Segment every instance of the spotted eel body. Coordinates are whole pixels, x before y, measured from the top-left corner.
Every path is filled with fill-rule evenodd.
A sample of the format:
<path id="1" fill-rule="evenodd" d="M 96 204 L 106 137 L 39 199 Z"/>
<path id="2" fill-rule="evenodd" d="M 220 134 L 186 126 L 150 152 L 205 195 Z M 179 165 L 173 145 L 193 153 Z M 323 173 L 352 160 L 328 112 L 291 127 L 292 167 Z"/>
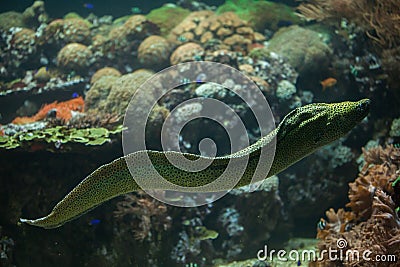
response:
<path id="1" fill-rule="evenodd" d="M 183 155 L 187 158 L 192 159 L 207 158 L 202 156 L 185 153 L 173 152 L 139 151 L 117 159 L 110 163 L 100 167 L 87 177 L 79 184 L 56 205 L 49 215 L 38 219 L 20 219 L 21 222 L 48 229 L 58 227 L 71 220 L 78 217 L 106 201 L 117 196 L 140 189 L 132 175 L 151 179 L 150 168 L 155 168 L 162 177 L 173 184 L 190 188 L 209 184 L 221 175 L 230 160 L 240 160 L 247 157 L 248 161 L 243 174 L 239 178 L 236 187 L 244 186 L 250 183 L 258 163 L 260 151 L 276 140 L 275 154 L 269 172 L 264 174 L 263 179 L 278 173 L 323 146 L 343 136 L 361 121 L 369 113 L 370 100 L 364 99 L 356 102 L 324 103 L 316 103 L 297 108 L 287 114 L 277 128 L 247 148 L 226 156 L 213 158 L 211 165 L 202 171 L 194 172 L 187 172 L 174 167 L 167 158 L 168 154 L 173 157 Z M 216 191 L 228 190 L 222 182 L 212 189 Z M 143 157 L 151 158 L 152 166 L 146 165 Z M 135 164 L 135 171 L 131 174 L 127 164 Z M 155 189 L 164 189 L 161 187 L 150 183 L 148 188 Z M 230 175 L 237 175 L 235 172 Z"/>

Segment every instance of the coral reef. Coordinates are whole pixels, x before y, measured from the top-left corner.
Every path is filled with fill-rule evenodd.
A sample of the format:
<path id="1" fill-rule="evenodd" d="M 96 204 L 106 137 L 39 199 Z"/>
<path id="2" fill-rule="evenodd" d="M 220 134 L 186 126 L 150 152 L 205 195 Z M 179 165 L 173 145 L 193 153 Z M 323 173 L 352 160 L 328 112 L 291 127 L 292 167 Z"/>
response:
<path id="1" fill-rule="evenodd" d="M 303 2 L 300 7 L 311 4 L 325 15 L 323 23 L 303 23 L 293 16 L 292 8 L 279 3 L 285 2 L 293 6 L 295 1 L 262 1 L 228 0 L 218 9 L 197 1 L 181 0 L 150 11 L 147 15 L 132 14 L 115 18 L 114 7 L 110 15 L 100 16 L 100 3 L 63 15 L 45 14 L 50 2 L 37 1 L 22 13 L 8 12 L 0 14 L 0 197 L 0 266 L 11 266 L 199 266 L 304 266 L 307 262 L 266 262 L 254 260 L 238 262 L 245 258 L 253 258 L 265 243 L 272 247 L 298 250 L 311 248 L 314 244 L 304 241 L 285 242 L 293 236 L 313 235 L 316 220 L 326 211 L 326 217 L 319 222 L 319 249 L 335 248 L 338 238 L 346 238 L 348 249 L 371 250 L 373 254 L 399 254 L 399 153 L 396 147 L 369 149 L 356 161 L 361 146 L 373 136 L 375 146 L 384 140 L 394 144 L 399 143 L 399 113 L 394 95 L 400 96 L 398 86 L 387 87 L 387 83 L 398 84 L 399 62 L 398 34 L 397 19 L 398 9 L 393 0 L 384 1 L 312 0 Z M 351 135 L 322 149 L 286 171 L 268 179 L 258 187 L 254 185 L 232 190 L 224 198 L 205 206 L 186 209 L 167 206 L 142 192 L 116 199 L 56 231 L 42 232 L 16 223 L 22 212 L 30 217 L 48 212 L 51 204 L 58 200 L 62 188 L 70 188 L 99 165 L 121 156 L 120 140 L 126 107 L 141 84 L 161 68 L 185 62 L 205 60 L 226 64 L 248 75 L 269 101 L 276 123 L 295 107 L 314 102 L 330 102 L 367 97 L 374 101 L 371 115 Z M 260 130 L 252 112 L 253 106 L 245 104 L 235 93 L 250 95 L 248 82 L 239 83 L 228 74 L 222 74 L 220 86 L 209 82 L 220 73 L 200 73 L 192 83 L 186 79 L 192 70 L 182 70 L 181 85 L 175 88 L 159 88 L 165 95 L 155 102 L 150 88 L 143 88 L 144 99 L 134 103 L 129 115 L 135 118 L 144 116 L 142 104 L 156 103 L 148 118 L 146 129 L 146 147 L 155 150 L 161 150 L 161 126 L 168 116 L 172 122 L 182 123 L 206 110 L 202 102 L 181 103 L 192 98 L 213 98 L 223 102 L 239 115 L 235 118 L 218 117 L 225 129 L 231 130 L 243 120 L 248 135 L 233 136 L 232 140 L 249 139 L 251 144 L 260 137 Z M 168 141 L 177 136 L 179 148 L 184 152 L 199 153 L 199 143 L 204 138 L 212 138 L 218 146 L 218 156 L 229 153 L 230 143 L 223 128 L 206 120 L 192 120 L 182 129 L 173 128 L 162 135 Z M 344 205 L 350 179 L 364 159 L 359 176 L 350 186 L 348 209 L 325 209 Z M 321 91 L 320 81 L 330 77 L 337 79 L 337 86 Z M 337 261 L 330 265 L 355 265 L 353 261 Z M 176 72 L 162 78 L 176 81 Z M 329 266 L 327 259 L 318 264 Z M 196 196 L 186 198 L 190 204 Z M 368 266 L 367 262 L 359 262 L 360 266 Z M 361 3 L 361 9 L 352 12 Z"/>
<path id="2" fill-rule="evenodd" d="M 317 236 L 320 240 L 318 246 L 320 251 L 334 250 L 338 252 L 336 260 L 329 259 L 328 255 L 324 253 L 322 261 L 315 262 L 315 266 L 335 266 L 339 264 L 345 266 L 371 266 L 371 262 L 375 262 L 386 257 L 380 262 L 380 266 L 397 266 L 396 259 L 400 258 L 400 245 L 398 241 L 400 236 L 400 220 L 398 213 L 399 202 L 397 181 L 400 167 L 400 149 L 390 145 L 385 148 L 379 147 L 363 150 L 365 164 L 355 182 L 349 184 L 350 188 L 349 195 L 350 202 L 346 205 L 351 211 L 340 209 L 336 212 L 332 209 L 326 212 L 328 220 L 321 219 Z M 348 257 L 348 253 L 353 253 L 352 257 Z"/>

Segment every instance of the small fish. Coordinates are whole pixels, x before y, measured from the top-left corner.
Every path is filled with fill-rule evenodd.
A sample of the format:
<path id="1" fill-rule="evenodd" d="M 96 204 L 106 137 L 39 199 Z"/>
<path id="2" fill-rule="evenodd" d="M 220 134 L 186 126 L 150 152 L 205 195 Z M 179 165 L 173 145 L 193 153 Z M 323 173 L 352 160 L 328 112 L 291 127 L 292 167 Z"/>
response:
<path id="1" fill-rule="evenodd" d="M 317 225 L 318 229 L 323 230 L 326 228 L 326 222 L 325 220 L 321 218 Z"/>
<path id="2" fill-rule="evenodd" d="M 322 86 L 322 91 L 325 91 L 327 87 L 328 88 L 333 87 L 337 82 L 338 81 L 334 78 L 330 77 L 331 78 L 328 78 L 320 82 Z"/>
<path id="3" fill-rule="evenodd" d="M 94 225 L 98 225 L 101 221 L 98 219 L 92 219 L 89 223 L 89 225 L 94 226 Z"/>
<path id="4" fill-rule="evenodd" d="M 187 40 L 187 38 L 185 36 L 181 35 L 177 37 L 177 41 L 182 42 L 186 42 Z"/>
<path id="5" fill-rule="evenodd" d="M 85 3 L 84 2 L 83 7 L 89 9 L 93 9 L 94 7 L 94 5 L 90 3 Z"/>
<path id="6" fill-rule="evenodd" d="M 142 10 L 138 7 L 132 7 L 131 9 L 131 13 L 134 14 L 138 14 L 142 13 Z"/>
<path id="7" fill-rule="evenodd" d="M 80 96 L 79 95 L 77 92 L 75 92 L 72 94 L 72 98 L 76 98 Z"/>

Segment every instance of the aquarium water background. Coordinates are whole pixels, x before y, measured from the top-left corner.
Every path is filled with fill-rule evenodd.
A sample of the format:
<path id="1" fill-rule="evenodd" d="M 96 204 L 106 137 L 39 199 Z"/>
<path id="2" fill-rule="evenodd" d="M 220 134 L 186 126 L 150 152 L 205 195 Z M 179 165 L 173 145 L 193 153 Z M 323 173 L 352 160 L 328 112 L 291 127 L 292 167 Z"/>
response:
<path id="1" fill-rule="evenodd" d="M 0 266 L 117 266 L 186 267 L 221 266 L 397 266 L 400 255 L 400 79 L 400 3 L 396 0 L 361 0 L 257 1 L 253 0 L 199 1 L 182 0 L 176 1 L 12 1 L 0 0 Z M 292 109 L 312 103 L 352 101 L 368 98 L 372 101 L 369 115 L 348 134 L 258 185 L 234 189 L 218 200 L 205 205 L 186 208 L 164 203 L 141 191 L 119 196 L 58 228 L 48 230 L 20 223 L 19 218 L 36 218 L 47 215 L 63 197 L 91 172 L 123 155 L 122 138 L 124 116 L 141 118 L 143 105 L 154 104 L 145 124 L 145 146 L 152 150 L 176 150 L 197 154 L 203 153 L 202 140 L 213 140 L 217 157 L 231 153 L 232 142 L 247 140 L 251 145 L 264 135 L 253 112 L 268 110 L 239 98 L 238 93 L 253 98 L 249 86 L 255 84 L 267 100 L 277 126 Z M 147 92 L 139 86 L 163 69 L 183 63 L 204 61 L 224 64 L 247 76 L 249 80 L 239 83 L 229 74 L 219 75 L 219 84 L 208 81 L 213 74 L 202 71 L 194 78 L 170 72 L 165 79 L 176 82 L 176 87 Z M 237 116 L 229 117 L 218 115 L 220 122 L 200 116 L 210 98 L 226 104 Z M 229 141 L 229 130 L 243 124 L 246 134 Z M 184 127 L 163 132 L 162 127 L 168 119 Z M 208 200 L 202 195 L 185 195 L 185 203 Z M 172 203 L 182 201 L 182 197 L 174 192 L 162 196 Z M 267 254 L 273 250 L 287 252 L 285 260 Z M 345 256 L 353 251 L 368 254 L 368 258 Z M 129 102 L 139 89 L 143 98 L 137 102 Z M 335 250 L 339 257 L 333 258 L 321 252 Z M 168 141 L 169 147 L 162 147 L 162 138 Z M 314 253 L 317 257 L 296 257 Z"/>

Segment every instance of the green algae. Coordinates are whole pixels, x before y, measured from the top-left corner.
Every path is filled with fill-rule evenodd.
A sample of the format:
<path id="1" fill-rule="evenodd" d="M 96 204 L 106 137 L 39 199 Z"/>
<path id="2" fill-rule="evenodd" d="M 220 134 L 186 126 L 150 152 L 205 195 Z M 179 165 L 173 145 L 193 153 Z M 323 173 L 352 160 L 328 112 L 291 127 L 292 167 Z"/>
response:
<path id="1" fill-rule="evenodd" d="M 257 31 L 262 32 L 266 29 L 270 30 L 275 31 L 282 26 L 294 24 L 301 24 L 300 17 L 296 16 L 292 8 L 284 4 L 266 1 L 250 0 L 228 0 L 217 9 L 217 13 L 232 12 L 236 13 L 240 18 L 244 20 L 249 22 L 252 27 Z"/>
<path id="2" fill-rule="evenodd" d="M 121 125 L 112 130 L 100 127 L 98 128 L 91 128 L 81 129 L 69 128 L 62 126 L 58 126 L 41 130 L 19 132 L 11 136 L 0 136 L 0 148 L 12 149 L 33 143 L 52 143 L 56 144 L 77 143 L 94 146 L 99 146 L 111 141 L 110 136 L 119 133 L 123 130 L 123 126 Z"/>
<path id="3" fill-rule="evenodd" d="M 152 10 L 146 17 L 151 21 L 160 27 L 160 32 L 162 36 L 166 36 L 169 32 L 187 16 L 190 14 L 190 10 L 189 10 L 176 6 L 163 5 L 165 6 Z"/>

